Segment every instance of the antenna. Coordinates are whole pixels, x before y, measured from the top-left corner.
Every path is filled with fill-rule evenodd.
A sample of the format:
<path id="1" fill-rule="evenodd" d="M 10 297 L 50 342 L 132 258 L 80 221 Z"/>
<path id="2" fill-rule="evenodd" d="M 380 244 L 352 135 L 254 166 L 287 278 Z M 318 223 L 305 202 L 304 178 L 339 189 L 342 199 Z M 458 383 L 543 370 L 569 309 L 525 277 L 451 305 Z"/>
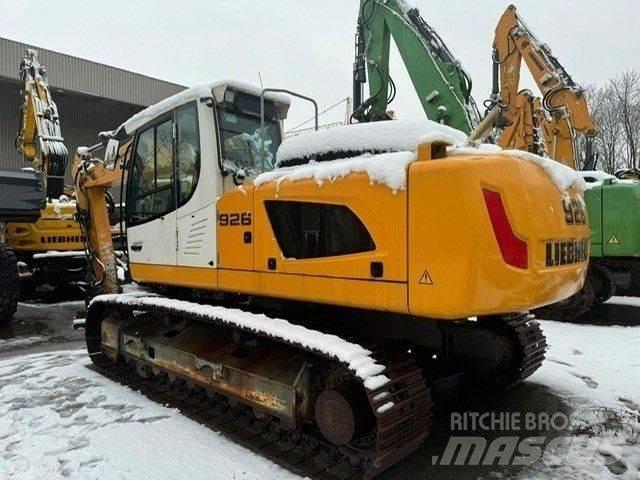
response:
<path id="1" fill-rule="evenodd" d="M 262 80 L 260 71 L 258 71 L 258 75 L 261 88 L 264 89 L 263 82 Z"/>

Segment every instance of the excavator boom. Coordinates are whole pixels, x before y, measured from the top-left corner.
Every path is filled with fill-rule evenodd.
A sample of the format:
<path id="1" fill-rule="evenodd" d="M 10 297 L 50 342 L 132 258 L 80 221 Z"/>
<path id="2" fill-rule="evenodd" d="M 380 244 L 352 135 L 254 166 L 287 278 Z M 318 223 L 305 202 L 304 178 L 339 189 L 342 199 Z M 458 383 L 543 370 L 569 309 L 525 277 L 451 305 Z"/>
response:
<path id="1" fill-rule="evenodd" d="M 360 121 L 388 119 L 387 107 L 395 94 L 395 86 L 389 73 L 390 41 L 394 41 L 403 60 L 424 111 L 429 119 L 451 126 L 467 133 L 472 130 L 477 120 L 476 108 L 471 97 L 471 81 L 459 62 L 453 55 L 432 27 L 425 22 L 416 8 L 408 8 L 401 0 L 361 0 L 360 5 L 356 38 L 356 59 L 354 63 L 354 118 Z M 362 103 L 362 86 L 368 79 L 370 98 Z"/>
<path id="2" fill-rule="evenodd" d="M 108 211 L 107 197 L 106 193 L 111 186 L 118 185 L 122 186 L 123 170 L 122 156 L 130 147 L 131 141 L 124 141 L 122 147 L 115 150 L 115 154 L 112 162 L 92 159 L 92 154 L 103 147 L 102 142 L 89 148 L 83 147 L 77 150 L 73 163 L 72 172 L 76 181 L 75 188 L 79 223 L 89 255 L 91 273 L 94 280 L 92 291 L 103 293 L 117 293 L 121 291 L 117 275 L 116 258 Z"/>
<path id="3" fill-rule="evenodd" d="M 496 28 L 493 46 L 494 84 L 492 100 L 502 111 L 502 119 L 500 127 L 509 129 L 515 123 L 517 124 L 526 113 L 520 110 L 529 100 L 518 96 L 531 95 L 519 91 L 520 75 L 523 59 L 542 95 L 541 106 L 545 114 L 535 114 L 528 121 L 543 131 L 547 155 L 575 169 L 577 164 L 573 142 L 575 133 L 582 133 L 589 141 L 596 135 L 596 128 L 588 108 L 584 91 L 572 78 L 556 57 L 552 53 L 548 45 L 540 42 L 518 14 L 515 7 L 510 5 L 500 19 Z M 525 144 L 525 150 L 535 151 L 537 147 L 531 138 L 517 137 L 503 133 L 499 143 L 504 148 L 519 148 Z M 587 158 L 585 162 L 590 163 L 593 159 Z"/>
<path id="4" fill-rule="evenodd" d="M 57 107 L 50 94 L 45 66 L 39 63 L 37 51 L 28 48 L 20 64 L 20 78 L 23 83 L 23 104 L 21 108 L 21 120 L 20 127 L 16 140 L 16 147 L 23 157 L 25 161 L 33 164 L 36 171 L 43 171 L 48 198 L 57 198 L 63 193 L 64 185 L 64 176 L 68 158 L 68 153 L 61 133 L 60 122 Z"/>

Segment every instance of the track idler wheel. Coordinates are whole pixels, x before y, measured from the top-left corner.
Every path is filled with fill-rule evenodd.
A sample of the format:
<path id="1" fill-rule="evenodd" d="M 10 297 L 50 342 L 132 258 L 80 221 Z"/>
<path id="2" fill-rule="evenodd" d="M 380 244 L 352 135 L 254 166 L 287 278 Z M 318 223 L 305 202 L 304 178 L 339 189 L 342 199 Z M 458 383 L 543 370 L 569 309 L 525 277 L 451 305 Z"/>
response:
<path id="1" fill-rule="evenodd" d="M 364 394 L 357 384 L 348 383 L 335 389 L 329 388 L 322 391 L 315 401 L 315 414 L 316 422 L 321 433 L 328 441 L 337 446 L 345 446 L 367 430 L 371 423 L 370 407 Z"/>

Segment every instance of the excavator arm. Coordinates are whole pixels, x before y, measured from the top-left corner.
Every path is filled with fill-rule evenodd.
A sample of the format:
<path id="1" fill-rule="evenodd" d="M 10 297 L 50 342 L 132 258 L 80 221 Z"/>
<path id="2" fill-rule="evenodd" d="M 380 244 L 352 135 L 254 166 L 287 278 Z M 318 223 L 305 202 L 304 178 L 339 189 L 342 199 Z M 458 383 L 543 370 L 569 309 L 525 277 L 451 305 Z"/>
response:
<path id="1" fill-rule="evenodd" d="M 508 125 L 506 125 L 501 134 L 500 143 L 504 146 L 514 149 L 528 151 L 532 153 L 540 153 L 538 137 L 538 129 L 536 111 L 540 103 L 539 98 L 534 97 L 532 93 L 527 90 L 523 90 L 515 96 L 513 112 Z"/>
<path id="2" fill-rule="evenodd" d="M 577 164 L 575 157 L 576 153 L 574 129 L 569 116 L 551 116 L 542 108 L 540 97 L 535 97 L 534 117 L 538 136 L 541 136 L 539 143 L 538 153 L 543 154 L 563 164 L 575 169 Z M 587 159 L 591 156 L 588 152 Z M 587 146 L 591 145 L 588 141 Z"/>
<path id="3" fill-rule="evenodd" d="M 409 8 L 400 0 L 361 0 L 360 4 L 356 37 L 356 56 L 353 75 L 354 85 L 354 118 L 359 121 L 367 121 L 388 119 L 387 106 L 393 99 L 396 88 L 389 74 L 390 41 L 393 37 L 423 108 L 428 118 L 469 133 L 477 121 L 477 110 L 471 96 L 471 80 L 439 36 L 422 18 L 416 8 Z M 362 102 L 362 87 L 368 81 L 370 98 Z"/>
<path id="4" fill-rule="evenodd" d="M 543 129 L 547 153 L 552 157 L 572 167 L 576 166 L 573 143 L 574 132 L 580 133 L 591 139 L 596 133 L 595 125 L 588 108 L 584 91 L 580 86 L 576 84 L 546 44 L 540 42 L 517 14 L 515 6 L 510 5 L 500 19 L 496 28 L 493 47 L 494 81 L 492 100 L 502 111 L 502 118 L 499 127 L 508 127 L 524 115 L 520 108 L 524 103 L 519 91 L 520 73 L 523 59 L 542 95 L 541 106 L 548 115 L 536 115 L 539 128 Z M 503 148 L 516 148 L 513 137 L 503 134 L 499 142 Z M 529 140 L 519 139 L 527 145 L 527 150 L 532 151 L 535 147 Z"/>
<path id="5" fill-rule="evenodd" d="M 123 184 L 122 180 L 124 174 L 123 159 L 129 150 L 131 142 L 127 139 L 116 150 L 115 158 L 110 160 L 97 158 L 92 154 L 105 146 L 101 143 L 89 148 L 83 147 L 79 148 L 74 159 L 72 170 L 75 181 L 75 188 L 77 204 L 77 215 L 88 252 L 95 284 L 93 285 L 94 293 L 119 293 L 121 289 L 118 282 L 115 252 L 109 218 L 106 192 L 111 186 Z"/>
<path id="6" fill-rule="evenodd" d="M 22 93 L 23 99 L 23 104 L 21 108 L 21 120 L 15 146 L 26 162 L 30 162 L 36 171 L 44 173 L 47 197 L 56 198 L 62 194 L 64 189 L 64 175 L 68 157 L 68 153 L 61 133 L 59 117 L 57 107 L 50 94 L 45 66 L 39 63 L 37 51 L 28 48 L 20 64 L 19 75 L 23 85 Z"/>

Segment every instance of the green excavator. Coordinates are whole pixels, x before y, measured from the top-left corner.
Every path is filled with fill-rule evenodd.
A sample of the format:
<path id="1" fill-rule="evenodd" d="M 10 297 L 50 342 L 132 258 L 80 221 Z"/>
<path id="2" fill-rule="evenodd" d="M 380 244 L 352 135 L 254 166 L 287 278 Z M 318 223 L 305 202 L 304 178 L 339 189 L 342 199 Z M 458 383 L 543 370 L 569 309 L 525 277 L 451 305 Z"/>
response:
<path id="1" fill-rule="evenodd" d="M 357 122 L 387 120 L 392 116 L 386 109 L 395 96 L 396 87 L 389 72 L 390 46 L 391 37 L 396 44 L 427 118 L 447 125 L 469 134 L 477 124 L 479 115 L 471 94 L 471 79 L 434 29 L 421 17 L 417 8 L 410 8 L 401 0 L 361 0 L 356 31 L 356 52 L 353 70 L 353 93 L 354 111 L 352 117 Z M 363 86 L 368 83 L 370 97 L 363 101 Z"/>

